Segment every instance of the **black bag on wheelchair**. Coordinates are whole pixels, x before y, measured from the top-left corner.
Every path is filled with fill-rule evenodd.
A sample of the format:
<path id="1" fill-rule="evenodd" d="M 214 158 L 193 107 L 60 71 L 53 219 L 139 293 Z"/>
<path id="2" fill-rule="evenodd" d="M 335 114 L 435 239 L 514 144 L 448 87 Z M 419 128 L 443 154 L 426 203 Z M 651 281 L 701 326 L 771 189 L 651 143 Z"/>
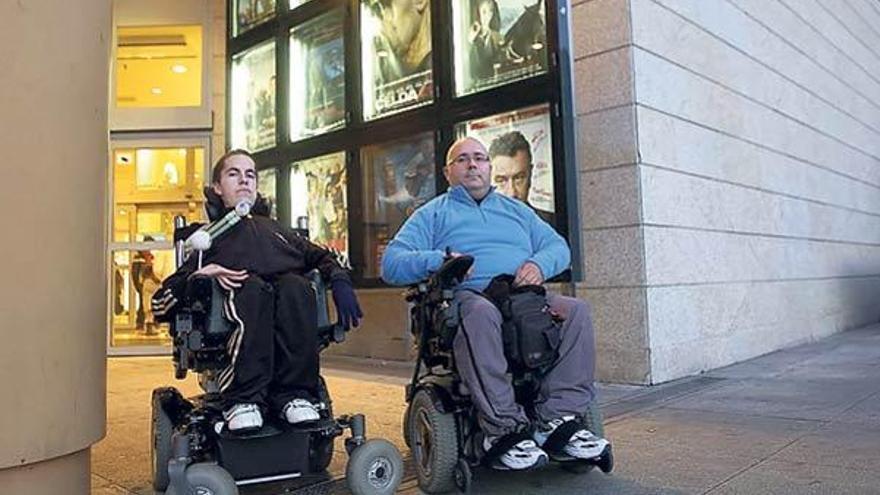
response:
<path id="1" fill-rule="evenodd" d="M 514 276 L 506 274 L 494 277 L 483 293 L 499 308 L 503 318 L 502 333 L 505 355 L 512 371 L 528 371 L 535 370 L 544 371 L 552 365 L 558 357 L 558 348 L 560 340 L 560 324 L 550 312 L 545 289 L 541 286 L 534 285 L 515 287 L 513 284 Z"/>

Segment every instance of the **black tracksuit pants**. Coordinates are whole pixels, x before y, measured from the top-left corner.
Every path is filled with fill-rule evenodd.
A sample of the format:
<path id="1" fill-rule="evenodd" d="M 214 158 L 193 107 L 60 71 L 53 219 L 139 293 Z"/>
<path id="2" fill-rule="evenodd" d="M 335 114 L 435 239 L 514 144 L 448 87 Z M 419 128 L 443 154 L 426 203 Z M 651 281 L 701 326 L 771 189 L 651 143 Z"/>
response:
<path id="1" fill-rule="evenodd" d="M 223 313 L 236 326 L 227 344 L 231 364 L 219 374 L 220 389 L 225 408 L 241 403 L 254 403 L 278 411 L 293 398 L 316 399 L 319 379 L 319 367 L 317 333 L 317 312 L 314 291 L 306 278 L 291 273 L 272 277 L 249 276 L 240 288 L 227 293 Z"/>

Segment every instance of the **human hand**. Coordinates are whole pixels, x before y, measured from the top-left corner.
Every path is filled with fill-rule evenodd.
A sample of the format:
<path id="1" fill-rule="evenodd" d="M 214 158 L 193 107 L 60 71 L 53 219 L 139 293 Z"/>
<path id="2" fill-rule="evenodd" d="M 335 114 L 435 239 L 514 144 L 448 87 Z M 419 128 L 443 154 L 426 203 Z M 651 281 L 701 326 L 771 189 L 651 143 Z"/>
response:
<path id="1" fill-rule="evenodd" d="M 246 270 L 232 270 L 217 264 L 211 264 L 205 265 L 190 276 L 204 276 L 213 278 L 225 289 L 230 291 L 241 286 L 243 281 L 247 279 L 248 275 Z"/>
<path id="2" fill-rule="evenodd" d="M 540 268 L 534 262 L 526 261 L 516 270 L 514 284 L 515 286 L 528 285 L 539 285 L 543 283 L 544 278 Z"/>
<path id="3" fill-rule="evenodd" d="M 337 315 L 340 322 L 347 331 L 351 326 L 358 327 L 363 314 L 358 302 L 354 291 L 351 282 L 345 279 L 338 279 L 333 281 L 331 285 L 332 295 L 336 309 Z"/>

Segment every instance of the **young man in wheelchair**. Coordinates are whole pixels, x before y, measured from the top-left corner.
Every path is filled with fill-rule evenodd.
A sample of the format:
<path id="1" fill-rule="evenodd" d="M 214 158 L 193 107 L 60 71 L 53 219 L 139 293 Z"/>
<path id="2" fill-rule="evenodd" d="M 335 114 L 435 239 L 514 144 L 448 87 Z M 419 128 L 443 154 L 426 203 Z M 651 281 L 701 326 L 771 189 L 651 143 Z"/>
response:
<path id="1" fill-rule="evenodd" d="M 177 301 L 183 300 L 188 278 L 211 277 L 225 290 L 224 317 L 235 327 L 227 343 L 229 365 L 218 374 L 226 427 L 232 431 L 262 428 L 264 410 L 278 413 L 291 424 L 319 420 L 318 388 L 319 376 L 317 312 L 314 292 L 304 274 L 316 268 L 330 284 L 339 319 L 346 329 L 351 325 L 358 326 L 362 314 L 348 273 L 335 254 L 314 244 L 269 218 L 267 205 L 257 193 L 258 175 L 253 157 L 244 150 L 232 150 L 219 159 L 212 172 L 212 184 L 206 193 L 211 220 L 219 219 L 232 209 L 246 203 L 251 212 L 215 239 L 201 257 L 192 255 L 179 270 L 165 280 L 152 301 L 156 317 L 167 322 L 173 318 Z M 194 224 L 179 235 L 185 238 L 201 226 Z"/>
<path id="2" fill-rule="evenodd" d="M 470 274 L 458 287 L 454 297 L 460 309 L 460 325 L 451 344 L 457 369 L 479 414 L 478 421 L 484 436 L 483 447 L 494 468 L 513 470 L 527 469 L 547 463 L 548 453 L 555 458 L 593 459 L 603 453 L 609 443 L 589 430 L 580 418 L 596 397 L 593 381 L 594 361 L 594 339 L 589 306 L 582 300 L 556 295 L 547 295 L 550 312 L 563 321 L 555 347 L 559 355 L 542 377 L 533 406 L 533 421 L 516 401 L 502 334 L 503 318 L 500 309 L 482 292 L 499 274 L 509 274 L 513 286 L 538 286 L 569 267 L 570 251 L 565 241 L 526 204 L 499 194 L 490 184 L 491 166 L 485 145 L 473 138 L 464 138 L 453 143 L 447 154 L 444 172 L 450 185 L 449 190 L 417 210 L 401 228 L 386 249 L 382 262 L 382 278 L 394 285 L 413 284 L 426 278 L 440 267 L 449 252 L 454 256 L 469 255 L 475 259 Z"/>

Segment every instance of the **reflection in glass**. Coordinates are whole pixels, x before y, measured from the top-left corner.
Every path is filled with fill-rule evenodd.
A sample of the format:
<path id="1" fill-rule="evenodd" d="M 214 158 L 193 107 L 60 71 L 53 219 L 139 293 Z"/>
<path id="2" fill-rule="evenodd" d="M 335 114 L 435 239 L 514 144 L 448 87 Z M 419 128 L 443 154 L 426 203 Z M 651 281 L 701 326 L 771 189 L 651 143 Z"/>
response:
<path id="1" fill-rule="evenodd" d="M 429 103 L 433 97 L 431 46 L 431 6 L 429 0 L 400 1 L 396 0 L 361 0 L 361 30 L 364 118 L 368 120 Z"/>
<path id="2" fill-rule="evenodd" d="M 427 133 L 410 139 L 367 147 L 362 151 L 363 189 L 364 199 L 365 267 L 364 276 L 368 278 L 378 277 L 381 257 L 387 244 L 408 216 L 436 195 L 434 145 L 433 134 Z"/>
<path id="3" fill-rule="evenodd" d="M 314 242 L 332 249 L 348 257 L 347 180 L 345 166 L 345 152 L 341 152 L 292 163 L 290 172 L 291 216 L 292 227 L 297 228 L 307 227 L 309 231 L 309 238 Z"/>
<path id="4" fill-rule="evenodd" d="M 173 231 L 173 217 L 182 214 L 189 222 L 201 219 L 202 212 L 205 158 L 203 148 L 141 148 L 137 149 L 115 149 L 113 156 L 113 242 L 171 241 Z"/>
<path id="5" fill-rule="evenodd" d="M 547 68 L 546 15 L 543 0 L 453 0 L 454 55 L 456 95 L 468 94 L 545 72 Z"/>
<path id="6" fill-rule="evenodd" d="M 276 5 L 276 0 L 236 0 L 235 18 L 235 31 L 234 35 L 238 35 L 270 19 L 275 15 Z"/>
<path id="7" fill-rule="evenodd" d="M 312 0 L 288 0 L 290 1 L 290 5 L 289 6 L 291 10 L 295 9 L 295 8 L 308 2 Z"/>
<path id="8" fill-rule="evenodd" d="M 258 173 L 258 193 L 268 202 L 270 211 L 270 217 L 276 219 L 277 219 L 276 182 L 276 170 L 272 168 L 260 170 Z"/>
<path id="9" fill-rule="evenodd" d="M 531 205 L 543 220 L 553 224 L 555 207 L 553 180 L 553 166 L 551 128 L 549 105 L 545 104 L 475 120 L 457 126 L 456 132 L 460 136 L 466 135 L 479 139 L 487 146 L 492 164 L 492 182 L 500 193 L 519 199 Z"/>
<path id="10" fill-rule="evenodd" d="M 276 86 L 275 47 L 274 42 L 270 41 L 253 48 L 233 58 L 231 77 L 231 148 L 243 148 L 253 152 L 275 146 L 276 138 L 275 98 Z"/>
<path id="11" fill-rule="evenodd" d="M 174 264 L 173 249 L 139 249 L 113 252 L 111 263 L 112 326 L 111 345 L 115 347 L 169 345 L 168 324 L 160 324 L 155 321 L 151 305 L 151 298 L 159 289 L 164 278 L 174 272 Z"/>
<path id="12" fill-rule="evenodd" d="M 323 15 L 292 30 L 290 38 L 290 98 L 291 140 L 296 141 L 303 138 L 327 132 L 345 126 L 345 102 L 344 51 L 342 29 L 342 15 L 338 11 Z"/>

